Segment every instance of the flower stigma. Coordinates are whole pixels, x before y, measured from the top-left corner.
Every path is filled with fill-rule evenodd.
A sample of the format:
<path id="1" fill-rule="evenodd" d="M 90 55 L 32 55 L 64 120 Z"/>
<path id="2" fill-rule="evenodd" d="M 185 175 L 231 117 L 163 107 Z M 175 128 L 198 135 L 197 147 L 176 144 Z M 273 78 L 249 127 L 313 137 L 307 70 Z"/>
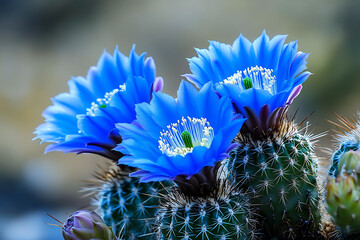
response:
<path id="1" fill-rule="evenodd" d="M 181 133 L 181 137 L 184 143 L 187 148 L 193 148 L 192 139 L 191 140 L 191 135 L 188 131 L 184 131 Z"/>
<path id="2" fill-rule="evenodd" d="M 238 70 L 236 73 L 219 83 L 225 85 L 229 84 L 236 85 L 242 90 L 246 90 L 251 88 L 262 89 L 267 91 L 272 94 L 274 94 L 277 92 L 276 79 L 273 69 L 269 69 L 258 66 L 253 67 L 249 67 L 242 71 Z"/>
<path id="3" fill-rule="evenodd" d="M 89 116 L 95 116 L 95 111 L 98 109 L 102 108 L 106 108 L 111 101 L 112 98 L 116 93 L 126 91 L 126 83 L 125 83 L 118 86 L 120 87 L 112 90 L 112 91 L 105 93 L 104 98 L 97 98 L 96 101 L 95 101 L 91 103 L 91 107 L 86 109 L 87 112 L 85 113 Z"/>
<path id="4" fill-rule="evenodd" d="M 211 144 L 214 137 L 214 131 L 210 124 L 206 118 L 198 118 L 182 117 L 182 119 L 168 125 L 166 129 L 162 130 L 160 133 L 159 145 L 159 149 L 165 154 L 171 157 L 179 155 L 184 156 L 187 154 L 192 152 L 194 147 L 200 146 L 204 146 L 209 148 Z"/>
<path id="5" fill-rule="evenodd" d="M 251 78 L 247 77 L 242 80 L 243 82 L 243 84 L 245 89 L 249 89 L 253 87 L 252 85 L 252 81 Z"/>

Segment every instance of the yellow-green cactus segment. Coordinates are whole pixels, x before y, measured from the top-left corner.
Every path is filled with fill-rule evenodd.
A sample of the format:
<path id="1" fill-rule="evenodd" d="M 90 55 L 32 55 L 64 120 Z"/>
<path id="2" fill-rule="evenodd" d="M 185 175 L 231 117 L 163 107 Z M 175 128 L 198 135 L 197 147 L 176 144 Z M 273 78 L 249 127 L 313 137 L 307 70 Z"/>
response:
<path id="1" fill-rule="evenodd" d="M 355 151 L 349 150 L 351 151 L 346 152 L 340 159 L 338 168 L 340 173 L 343 172 L 347 172 L 345 173 L 352 174 L 353 172 L 356 182 L 356 184 L 359 185 L 360 175 L 360 151 Z"/>
<path id="2" fill-rule="evenodd" d="M 330 179 L 327 185 L 327 194 L 326 198 L 328 209 L 329 214 L 333 217 L 334 222 L 339 226 L 346 235 L 352 235 L 360 233 L 360 191 L 359 187 L 356 183 L 354 176 L 348 175 L 347 173 L 343 173 L 337 178 Z"/>

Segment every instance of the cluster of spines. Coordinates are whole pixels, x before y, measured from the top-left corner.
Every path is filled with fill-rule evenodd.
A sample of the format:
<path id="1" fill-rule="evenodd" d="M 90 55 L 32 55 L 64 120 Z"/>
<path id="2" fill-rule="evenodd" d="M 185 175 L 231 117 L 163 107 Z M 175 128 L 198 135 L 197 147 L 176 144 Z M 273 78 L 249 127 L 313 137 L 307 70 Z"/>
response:
<path id="1" fill-rule="evenodd" d="M 165 186 L 169 186 L 167 182 L 161 183 L 157 182 L 153 183 L 139 183 L 139 179 L 135 178 L 129 178 L 127 173 L 122 173 L 119 167 L 109 170 L 106 174 L 98 175 L 97 184 L 95 187 L 91 187 L 86 190 L 95 192 L 95 197 L 93 202 L 93 206 L 97 206 L 103 217 L 105 223 L 112 227 L 113 231 L 119 238 L 119 240 L 134 240 L 140 237 L 143 239 L 151 239 L 149 238 L 145 237 L 153 232 L 154 216 L 160 201 L 159 193 L 165 190 Z"/>
<path id="2" fill-rule="evenodd" d="M 336 114 L 337 118 L 338 116 L 339 123 L 331 122 L 336 126 L 345 131 L 344 133 L 336 130 L 334 131 L 338 134 L 336 136 L 336 140 L 338 143 L 337 149 L 332 155 L 332 164 L 329 170 L 329 174 L 331 177 L 335 177 L 339 175 L 338 166 L 339 162 L 342 155 L 351 150 L 357 151 L 356 150 L 360 149 L 360 112 L 355 119 L 347 119 L 340 115 Z"/>
<path id="3" fill-rule="evenodd" d="M 160 205 L 159 210 L 156 216 L 157 240 L 186 240 L 190 239 L 195 240 L 211 239 L 218 240 L 235 239 L 239 240 L 252 239 L 256 239 L 257 235 L 255 231 L 255 222 L 253 219 L 252 213 L 246 198 L 241 194 L 230 195 L 219 198 L 208 197 L 206 198 L 190 198 L 175 190 L 171 194 L 167 196 L 167 200 Z"/>
<path id="4" fill-rule="evenodd" d="M 252 194 L 251 203 L 259 207 L 260 213 L 264 218 L 264 226 L 272 236 L 276 230 L 276 235 L 281 236 L 285 239 L 292 239 L 315 235 L 319 235 L 320 223 L 320 210 L 319 206 L 320 202 L 319 189 L 317 179 L 317 160 L 313 154 L 313 146 L 311 140 L 315 137 L 311 137 L 308 133 L 301 135 L 295 126 L 291 123 L 286 123 L 282 128 L 293 131 L 274 131 L 272 135 L 260 141 L 256 141 L 249 136 L 243 136 L 239 133 L 238 140 L 240 145 L 236 150 L 232 152 L 229 161 L 230 178 L 239 183 L 239 187 L 243 190 Z"/>

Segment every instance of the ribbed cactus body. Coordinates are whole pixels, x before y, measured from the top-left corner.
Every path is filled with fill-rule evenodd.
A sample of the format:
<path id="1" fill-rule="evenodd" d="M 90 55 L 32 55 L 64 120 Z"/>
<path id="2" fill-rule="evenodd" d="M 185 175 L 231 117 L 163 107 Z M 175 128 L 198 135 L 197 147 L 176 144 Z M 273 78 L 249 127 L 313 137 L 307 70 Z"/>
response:
<path id="1" fill-rule="evenodd" d="M 228 163 L 231 178 L 233 178 L 240 188 L 251 193 L 250 202 L 259 208 L 264 221 L 264 225 L 270 235 L 281 237 L 285 239 L 300 238 L 309 234 L 316 233 L 319 228 L 320 221 L 319 198 L 319 193 L 316 176 L 317 170 L 317 164 L 313 157 L 312 148 L 311 144 L 308 138 L 299 134 L 295 134 L 283 139 L 279 138 L 267 139 L 267 141 L 245 142 L 240 142 L 240 146 L 232 153 Z"/>
<path id="2" fill-rule="evenodd" d="M 114 183 L 114 185 L 103 191 L 101 200 L 100 201 L 100 206 L 103 213 L 103 217 L 106 224 L 113 226 L 114 232 L 123 239 L 137 239 L 140 235 L 151 233 L 153 220 L 156 210 L 156 208 L 159 203 L 158 192 L 162 187 L 159 183 L 139 183 L 137 178 L 128 178 Z"/>
<path id="3" fill-rule="evenodd" d="M 186 239 L 198 240 L 210 239 L 217 240 L 233 239 L 239 240 L 252 239 L 256 238 L 253 229 L 253 222 L 250 218 L 249 205 L 242 195 L 235 195 L 223 198 L 189 199 L 184 199 L 181 203 L 182 195 L 177 198 L 175 193 L 175 198 L 162 204 L 157 215 L 156 225 L 157 229 L 157 240 L 188 240 Z"/>
<path id="4" fill-rule="evenodd" d="M 155 214 L 160 201 L 160 192 L 165 193 L 165 187 L 170 185 L 170 182 L 158 183 L 160 182 L 148 183 L 139 183 L 138 178 L 130 178 L 127 173 L 123 172 L 118 168 L 98 176 L 98 183 L 98 187 L 91 189 L 96 191 L 96 199 L 94 199 L 94 204 L 102 214 L 104 220 L 107 225 L 111 226 L 116 236 L 121 240 L 144 239 L 151 239 Z"/>

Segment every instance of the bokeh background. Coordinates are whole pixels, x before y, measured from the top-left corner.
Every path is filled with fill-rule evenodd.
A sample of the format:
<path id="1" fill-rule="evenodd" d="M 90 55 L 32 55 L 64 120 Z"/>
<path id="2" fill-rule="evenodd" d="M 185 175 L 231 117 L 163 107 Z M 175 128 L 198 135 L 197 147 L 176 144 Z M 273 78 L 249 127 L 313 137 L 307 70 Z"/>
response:
<path id="1" fill-rule="evenodd" d="M 97 168 L 96 164 L 105 165 L 107 160 L 88 155 L 78 156 L 70 154 L 56 153 L 42 154 L 46 145 L 39 145 L 39 141 L 32 141 L 34 128 L 44 121 L 40 114 L 50 103 L 50 97 L 68 90 L 67 81 L 71 76 L 86 75 L 88 68 L 96 63 L 104 49 L 112 52 L 117 44 L 123 53 L 128 54 L 134 42 L 138 52 L 145 51 L 156 60 L 157 74 L 165 78 L 165 92 L 175 95 L 182 74 L 189 73 L 187 59 L 195 54 L 194 47 L 207 48 L 209 40 L 231 43 L 241 33 L 252 41 L 266 28 L 268 35 L 288 34 L 288 41 L 297 40 L 302 52 L 311 52 L 308 67 L 314 73 L 304 85 L 303 92 L 296 100 L 292 110 L 300 109 L 296 117 L 299 121 L 314 111 L 310 120 L 313 133 L 320 133 L 333 128 L 326 120 L 336 121 L 335 112 L 351 118 L 360 108 L 360 0 L 303 0 L 299 1 L 279 0 L 257 0 L 247 1 L 229 0 L 219 1 L 211 0 L 183 1 L 167 0 L 102 0 L 29 0 L 0 0 L 0 182 L 0 240 L 61 240 L 61 228 L 47 225 L 57 223 L 44 213 L 48 212 L 63 222 L 73 210 L 88 206 L 89 200 L 78 191 Z M 323 147 L 332 147 L 331 137 L 323 137 L 319 143 Z M 319 151 L 323 158 L 323 165 L 327 165 L 328 157 Z"/>

